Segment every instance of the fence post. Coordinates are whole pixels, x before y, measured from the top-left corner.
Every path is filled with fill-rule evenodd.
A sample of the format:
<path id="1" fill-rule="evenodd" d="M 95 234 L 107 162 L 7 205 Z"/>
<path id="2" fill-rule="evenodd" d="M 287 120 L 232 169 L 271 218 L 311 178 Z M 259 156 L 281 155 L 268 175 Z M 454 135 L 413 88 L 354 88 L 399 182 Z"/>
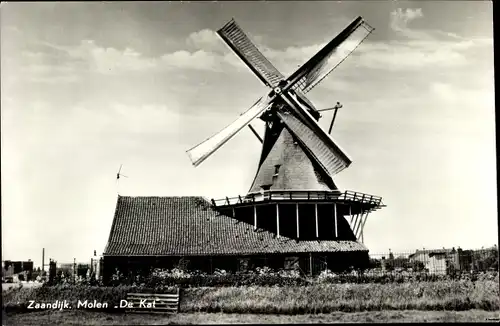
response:
<path id="1" fill-rule="evenodd" d="M 98 279 L 102 279 L 103 281 L 108 281 L 106 280 L 105 280 L 104 269 L 104 257 L 100 257 L 99 262 L 98 270 L 99 276 L 98 274 Z"/>

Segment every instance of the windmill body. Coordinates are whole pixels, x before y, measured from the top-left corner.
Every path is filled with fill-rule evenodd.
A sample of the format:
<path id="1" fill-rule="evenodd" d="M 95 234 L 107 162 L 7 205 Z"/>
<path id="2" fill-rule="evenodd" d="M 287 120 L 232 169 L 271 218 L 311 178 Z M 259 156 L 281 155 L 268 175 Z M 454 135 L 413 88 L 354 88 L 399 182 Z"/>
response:
<path id="1" fill-rule="evenodd" d="M 312 275 L 326 268 L 342 271 L 350 267 L 366 268 L 369 261 L 368 250 L 364 244 L 363 230 L 369 213 L 384 206 L 381 197 L 348 190 L 340 190 L 334 181 L 334 176 L 348 167 L 352 161 L 345 150 L 329 135 L 334 118 L 327 133 L 318 123 L 320 112 L 329 109 L 317 110 L 306 94 L 339 65 L 374 30 L 359 16 L 309 60 L 288 77 L 284 77 L 257 48 L 233 19 L 216 32 L 258 79 L 269 88 L 255 103 L 231 124 L 187 152 L 195 167 L 207 159 L 236 134 L 248 126 L 255 133 L 250 123 L 256 118 L 265 121 L 265 131 L 261 151 L 254 177 L 247 194 L 210 201 L 200 197 L 129 197 L 119 196 L 108 243 L 104 252 L 104 279 L 109 280 L 116 268 L 125 271 L 148 269 L 152 267 L 171 268 L 179 265 L 180 261 L 190 260 L 191 268 L 212 272 L 215 268 L 238 271 L 244 259 L 252 266 L 267 266 L 273 268 L 287 268 L 288 261 L 297 262 L 301 270 Z M 337 102 L 334 115 L 341 106 Z"/>
<path id="2" fill-rule="evenodd" d="M 255 230 L 261 226 L 276 233 L 277 238 L 287 229 L 294 229 L 291 235 L 298 240 L 312 238 L 320 240 L 346 240 L 363 241 L 363 229 L 368 213 L 383 206 L 380 197 L 351 191 L 340 191 L 334 181 L 334 176 L 349 166 L 352 160 L 333 138 L 317 124 L 321 114 L 306 95 L 352 53 L 356 48 L 373 30 L 362 18 L 358 17 L 308 61 L 286 79 L 257 48 L 233 19 L 216 32 L 221 38 L 246 65 L 270 90 L 233 123 L 212 137 L 187 151 L 194 165 L 199 165 L 253 120 L 259 118 L 265 122 L 265 131 L 257 172 L 246 196 L 212 201 L 213 206 L 237 219 L 250 222 L 250 214 L 253 208 L 253 222 Z M 295 214 L 279 214 L 292 206 L 295 205 Z M 300 233 L 302 219 L 311 231 Z M 288 228 L 293 223 L 297 228 Z M 337 103 L 335 110 L 342 106 Z M 342 224 L 342 233 L 338 228 Z"/>

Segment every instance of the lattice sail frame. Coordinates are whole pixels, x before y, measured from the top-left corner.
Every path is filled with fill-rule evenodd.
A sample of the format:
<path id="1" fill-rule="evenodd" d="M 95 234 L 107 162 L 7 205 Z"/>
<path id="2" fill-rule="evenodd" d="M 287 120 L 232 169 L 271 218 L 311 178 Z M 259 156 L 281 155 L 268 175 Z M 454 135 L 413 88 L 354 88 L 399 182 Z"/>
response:
<path id="1" fill-rule="evenodd" d="M 349 166 L 352 161 L 342 148 L 321 128 L 317 122 L 319 115 L 311 116 L 317 111 L 309 100 L 303 95 L 317 85 L 343 61 L 374 30 L 360 16 L 295 72 L 286 79 L 258 49 L 233 19 L 216 32 L 255 75 L 267 86 L 271 88 L 270 93 L 265 95 L 246 112 L 230 125 L 215 135 L 187 151 L 194 165 L 197 166 L 230 139 L 245 126 L 262 113 L 274 108 L 273 104 L 277 101 L 285 102 L 293 110 L 294 118 L 280 116 L 282 121 L 288 121 L 287 127 L 300 139 L 303 147 L 312 154 L 327 175 L 331 177 Z M 275 108 L 275 114 L 284 114 Z"/>

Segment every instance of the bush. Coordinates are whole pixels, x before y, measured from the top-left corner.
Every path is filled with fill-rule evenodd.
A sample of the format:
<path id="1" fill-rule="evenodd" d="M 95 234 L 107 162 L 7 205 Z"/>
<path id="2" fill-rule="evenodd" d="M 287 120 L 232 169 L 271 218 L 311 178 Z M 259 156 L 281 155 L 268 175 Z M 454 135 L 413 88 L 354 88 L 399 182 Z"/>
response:
<path id="1" fill-rule="evenodd" d="M 382 283 L 433 282 L 452 280 L 489 280 L 498 279 L 498 272 L 470 273 L 455 273 L 448 275 L 431 274 L 425 271 L 417 272 L 406 269 L 398 268 L 391 271 L 382 272 L 382 268 L 375 268 L 367 270 L 354 270 L 342 273 L 334 273 L 329 270 L 324 270 L 317 276 L 310 278 L 302 277 L 298 271 L 292 270 L 281 270 L 275 271 L 265 266 L 246 273 L 233 273 L 222 270 L 216 270 L 212 275 L 198 271 L 187 271 L 179 269 L 168 270 L 164 269 L 153 269 L 149 275 L 138 275 L 125 277 L 120 271 L 116 270 L 109 284 L 115 286 L 122 284 L 126 284 L 139 286 L 160 287 L 172 286 L 193 287 L 248 286 L 252 285 L 261 286 L 297 286 L 311 284 L 372 283 Z"/>

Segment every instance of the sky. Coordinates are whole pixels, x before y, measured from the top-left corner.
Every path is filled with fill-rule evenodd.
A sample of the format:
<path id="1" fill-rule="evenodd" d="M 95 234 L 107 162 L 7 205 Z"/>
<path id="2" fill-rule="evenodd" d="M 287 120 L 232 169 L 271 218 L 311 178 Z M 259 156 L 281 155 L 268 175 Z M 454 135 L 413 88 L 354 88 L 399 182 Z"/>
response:
<path id="1" fill-rule="evenodd" d="M 319 108 L 332 107 L 338 100 L 343 106 L 337 116 L 332 135 L 353 160 L 352 165 L 333 178 L 341 190 L 353 190 L 381 196 L 387 207 L 370 214 L 364 230 L 365 242 L 371 253 L 412 252 L 416 249 L 451 247 L 471 248 L 490 247 L 498 242 L 494 101 L 492 3 L 488 1 L 441 1 L 203 2 L 173 2 L 3 3 L 0 10 L 1 44 L 1 153 L 2 259 L 33 260 L 39 266 L 43 247 L 48 257 L 60 262 L 87 261 L 95 250 L 102 253 L 107 242 L 118 194 L 132 196 L 205 196 L 210 199 L 247 193 L 256 172 L 261 144 L 247 127 L 197 168 L 192 166 L 186 151 L 232 122 L 264 93 L 266 88 L 214 33 L 233 17 L 275 67 L 288 76 L 359 15 L 376 29 L 356 51 L 307 96 Z M 325 112 L 319 123 L 327 130 L 333 112 Z M 262 134 L 264 123 L 255 120 L 252 125 Z M 116 181 L 116 174 L 121 164 L 123 177 Z"/>

